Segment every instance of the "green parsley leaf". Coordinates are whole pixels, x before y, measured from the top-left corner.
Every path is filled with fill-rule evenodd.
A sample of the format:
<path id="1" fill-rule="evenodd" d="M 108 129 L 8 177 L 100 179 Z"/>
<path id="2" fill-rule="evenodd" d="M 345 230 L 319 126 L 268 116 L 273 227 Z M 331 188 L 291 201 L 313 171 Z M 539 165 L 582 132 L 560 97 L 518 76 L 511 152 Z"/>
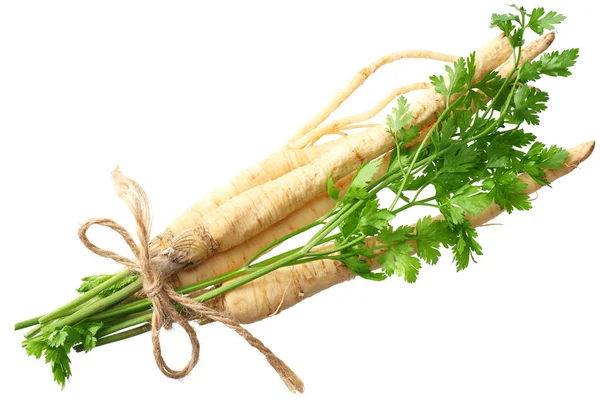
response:
<path id="1" fill-rule="evenodd" d="M 491 204 L 491 199 L 488 194 L 483 192 L 479 192 L 473 195 L 469 192 L 454 197 L 451 199 L 453 204 L 458 206 L 471 215 L 477 215 L 480 213 Z M 475 188 L 471 188 L 475 192 L 478 190 Z"/>
<path id="2" fill-rule="evenodd" d="M 540 151 L 538 161 L 540 167 L 552 170 L 556 170 L 560 169 L 565 161 L 569 155 L 568 151 L 555 145 L 553 145 L 548 148 L 544 148 Z"/>
<path id="3" fill-rule="evenodd" d="M 25 346 L 27 354 L 34 357 L 39 358 L 44 354 L 46 363 L 51 364 L 51 368 L 54 376 L 54 380 L 64 389 L 67 380 L 71 377 L 70 359 L 68 355 L 73 347 L 80 344 L 83 346 L 84 350 L 88 351 L 95 347 L 97 341 L 96 336 L 97 332 L 102 326 L 102 322 L 92 322 L 90 323 L 82 323 L 75 326 L 65 326 L 61 328 L 47 332 L 42 331 L 41 335 L 26 341 Z"/>
<path id="4" fill-rule="evenodd" d="M 497 27 L 506 34 L 506 36 L 510 38 L 515 28 L 515 23 L 520 21 L 519 17 L 513 14 L 498 14 L 494 13 L 491 18 L 490 27 Z"/>
<path id="5" fill-rule="evenodd" d="M 440 204 L 439 208 L 442 214 L 447 221 L 454 225 L 460 225 L 465 221 L 464 210 L 460 207 L 454 204 L 448 200 L 444 201 L 441 197 L 438 201 Z"/>
<path id="6" fill-rule="evenodd" d="M 440 256 L 439 249 L 440 245 L 449 246 L 454 240 L 454 235 L 451 231 L 447 222 L 442 220 L 433 220 L 430 216 L 426 216 L 418 221 L 415 228 L 416 232 L 415 240 L 417 248 L 417 255 L 428 263 L 432 265 L 437 263 Z"/>
<path id="7" fill-rule="evenodd" d="M 559 24 L 567 18 L 565 16 L 554 11 L 549 11 L 546 15 L 544 8 L 540 7 L 538 8 L 534 8 L 531 13 L 529 22 L 528 27 L 536 33 L 540 35 L 544 33 L 544 31 L 549 30 L 555 29 L 555 26 Z"/>
<path id="8" fill-rule="evenodd" d="M 397 136 L 404 127 L 411 122 L 412 118 L 409 107 L 408 102 L 405 97 L 401 96 L 397 100 L 397 106 L 392 108 L 392 114 L 388 115 L 386 119 L 387 124 L 389 132 Z"/>
<path id="9" fill-rule="evenodd" d="M 363 164 L 357 171 L 355 175 L 344 199 L 350 199 L 355 198 L 364 199 L 368 197 L 365 189 L 378 171 L 381 165 L 383 160 L 380 158 L 375 160 L 368 163 Z"/>
<path id="10" fill-rule="evenodd" d="M 473 88 L 479 90 L 484 93 L 487 97 L 492 98 L 496 96 L 500 90 L 505 80 L 501 77 L 498 72 L 494 70 L 489 72 L 485 74 L 481 80 L 473 85 Z"/>
<path id="11" fill-rule="evenodd" d="M 560 52 L 556 51 L 543 54 L 538 60 L 525 63 L 522 67 L 519 75 L 522 82 L 534 81 L 540 79 L 541 75 L 567 77 L 571 75 L 570 68 L 575 65 L 579 55 L 579 49 L 575 48 Z"/>
<path id="12" fill-rule="evenodd" d="M 340 191 L 339 189 L 335 187 L 335 184 L 331 176 L 328 179 L 328 183 L 327 190 L 328 194 L 331 198 L 337 202 L 338 200 L 339 202 L 339 195 Z"/>
<path id="13" fill-rule="evenodd" d="M 400 277 L 403 276 L 406 282 L 410 283 L 414 283 L 417 278 L 421 264 L 419 259 L 411 255 L 414 250 L 412 245 L 405 243 L 394 245 L 389 247 L 386 253 L 379 257 L 379 261 L 385 274 L 389 276 L 396 275 Z"/>
<path id="14" fill-rule="evenodd" d="M 442 95 L 448 97 L 455 93 L 461 92 L 466 86 L 470 86 L 470 78 L 465 59 L 461 57 L 454 62 L 453 67 L 446 65 L 447 77 L 439 76 L 434 76 L 430 77 L 431 84 L 432 84 L 437 92 Z"/>
<path id="15" fill-rule="evenodd" d="M 400 140 L 396 140 L 397 148 L 391 152 L 390 160 L 388 166 L 388 172 L 401 170 L 403 168 L 409 163 L 410 157 L 406 150 L 408 149 L 403 148 Z"/>
<path id="16" fill-rule="evenodd" d="M 404 243 L 413 232 L 414 228 L 411 226 L 402 225 L 394 229 L 388 229 L 381 231 L 379 235 L 379 239 L 384 242 L 389 244 L 400 243 Z"/>
<path id="17" fill-rule="evenodd" d="M 555 170 L 561 168 L 569 154 L 567 150 L 561 148 L 553 145 L 547 149 L 541 142 L 536 142 L 531 147 L 525 156 L 523 161 L 524 171 L 529 175 L 537 182 L 543 185 L 548 185 L 549 183 L 545 177 L 545 169 Z"/>
<path id="18" fill-rule="evenodd" d="M 350 253 L 353 253 L 359 256 L 367 258 L 375 258 L 376 254 L 375 253 L 371 248 L 367 247 L 365 241 L 363 240 L 358 243 L 350 248 Z"/>
<path id="19" fill-rule="evenodd" d="M 411 142 L 419 137 L 420 135 L 421 128 L 418 126 L 409 126 L 408 129 L 404 126 L 400 131 L 400 144 L 402 145 L 406 145 L 406 144 Z"/>
<path id="20" fill-rule="evenodd" d="M 516 150 L 528 145 L 535 139 L 535 135 L 528 133 L 521 129 L 512 129 L 512 130 L 501 132 L 491 140 L 484 150 L 488 159 L 486 168 L 517 168 L 523 155 L 523 151 Z"/>
<path id="21" fill-rule="evenodd" d="M 480 153 L 474 146 L 466 146 L 456 142 L 448 151 L 444 156 L 443 165 L 444 172 L 454 173 L 461 172 L 468 172 L 477 165 L 478 158 Z"/>
<path id="22" fill-rule="evenodd" d="M 45 362 L 51 364 L 51 368 L 54 376 L 54 380 L 64 389 L 67 380 L 71 377 L 70 358 L 68 357 L 68 353 L 63 347 L 53 348 L 50 347 L 45 349 Z"/>
<path id="23" fill-rule="evenodd" d="M 513 48 L 519 47 L 524 44 L 523 35 L 524 34 L 523 19 L 525 11 L 522 7 L 513 6 L 512 7 L 519 11 L 520 15 L 510 14 L 492 14 L 492 17 L 490 27 L 497 27 L 504 32 L 509 42 Z"/>
<path id="24" fill-rule="evenodd" d="M 507 211 L 510 214 L 514 209 L 521 210 L 527 210 L 531 208 L 531 204 L 529 200 L 529 196 L 522 192 L 528 185 L 517 178 L 517 174 L 511 170 L 505 171 L 497 171 L 491 178 L 484 180 L 482 186 L 485 190 L 489 190 L 489 194 L 496 204 Z"/>
<path id="25" fill-rule="evenodd" d="M 38 359 L 42 356 L 42 354 L 46 347 L 46 345 L 45 341 L 40 338 L 35 338 L 26 342 L 26 351 L 27 355 L 32 356 L 33 356 Z"/>
<path id="26" fill-rule="evenodd" d="M 579 55 L 579 49 L 575 48 L 574 49 L 570 49 L 560 52 L 556 51 L 543 54 L 538 61 L 540 65 L 540 73 L 545 75 L 566 77 L 571 75 L 569 68 L 575 65 Z"/>
<path id="27" fill-rule="evenodd" d="M 340 224 L 340 231 L 344 238 L 348 238 L 352 236 L 357 230 L 361 215 L 363 208 L 364 210 L 364 204 L 363 207 L 357 210 L 346 217 Z"/>
<path id="28" fill-rule="evenodd" d="M 358 230 L 368 236 L 376 235 L 380 230 L 386 230 L 389 226 L 389 221 L 395 218 L 395 214 L 387 209 L 380 209 L 378 199 L 374 199 L 369 201 L 368 201 L 361 213 L 359 222 L 358 223 Z"/>
<path id="29" fill-rule="evenodd" d="M 372 272 L 368 263 L 365 261 L 356 257 L 348 257 L 343 259 L 343 263 L 355 274 L 369 280 L 380 281 L 385 280 L 388 276 L 382 273 Z"/>
<path id="30" fill-rule="evenodd" d="M 556 170 L 561 168 L 569 153 L 568 151 L 554 145 L 548 148 L 546 148 L 542 142 L 535 142 L 526 154 L 526 160 L 534 160 L 538 166 L 543 168 Z"/>
<path id="31" fill-rule="evenodd" d="M 535 125 L 539 125 L 539 113 L 547 108 L 546 102 L 548 101 L 549 97 L 547 93 L 528 86 L 520 86 L 515 93 L 514 100 L 515 108 L 512 115 L 514 120 L 510 122 L 519 124 L 524 121 L 529 124 Z"/>
<path id="32" fill-rule="evenodd" d="M 49 344 L 49 346 L 54 347 L 59 347 L 64 345 L 66 340 L 68 336 L 68 332 L 64 329 L 57 331 L 52 331 L 48 338 Z"/>
<path id="33" fill-rule="evenodd" d="M 480 245 L 476 240 L 478 235 L 474 228 L 469 226 L 467 221 L 467 223 L 458 226 L 458 239 L 452 249 L 454 256 L 454 260 L 458 271 L 465 269 L 474 258 L 473 254 L 482 255 L 482 250 Z"/>

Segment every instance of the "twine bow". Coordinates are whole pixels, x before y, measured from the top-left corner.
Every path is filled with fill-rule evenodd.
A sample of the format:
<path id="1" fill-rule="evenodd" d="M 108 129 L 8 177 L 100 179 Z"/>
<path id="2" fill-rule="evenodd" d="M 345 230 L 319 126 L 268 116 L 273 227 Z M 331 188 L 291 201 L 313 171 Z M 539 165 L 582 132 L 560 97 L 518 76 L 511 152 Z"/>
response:
<path id="1" fill-rule="evenodd" d="M 152 304 L 153 312 L 151 324 L 153 350 L 156 363 L 163 374 L 174 379 L 183 378 L 191 372 L 199 360 L 200 345 L 195 331 L 189 320 L 203 318 L 221 323 L 233 330 L 264 355 L 269 363 L 292 392 L 303 392 L 303 383 L 291 369 L 260 341 L 233 319 L 224 313 L 177 293 L 169 282 L 168 277 L 161 277 L 160 273 L 152 266 L 149 250 L 151 223 L 151 215 L 148 197 L 140 185 L 132 179 L 125 176 L 117 168 L 113 171 L 112 176 L 118 197 L 122 199 L 131 211 L 136 221 L 139 246 L 134 240 L 129 232 L 111 219 L 91 219 L 82 225 L 79 231 L 79 238 L 89 250 L 100 256 L 111 259 L 140 275 L 142 279 L 144 292 Z M 159 333 L 162 327 L 169 330 L 175 322 L 187 332 L 191 345 L 191 356 L 186 366 L 179 371 L 168 366 L 162 355 Z M 95 224 L 110 228 L 121 236 L 134 254 L 135 259 L 130 259 L 110 251 L 99 248 L 88 239 L 87 230 Z M 175 309 L 175 304 L 180 304 L 186 311 L 186 318 Z"/>

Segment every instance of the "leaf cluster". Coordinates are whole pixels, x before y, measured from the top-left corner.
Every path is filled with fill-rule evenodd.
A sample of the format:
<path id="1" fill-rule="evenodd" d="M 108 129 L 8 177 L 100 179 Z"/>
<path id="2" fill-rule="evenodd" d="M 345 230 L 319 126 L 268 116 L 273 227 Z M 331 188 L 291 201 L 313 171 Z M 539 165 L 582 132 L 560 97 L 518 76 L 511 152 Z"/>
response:
<path id="1" fill-rule="evenodd" d="M 396 144 L 385 173 L 381 172 L 381 160 L 372 161 L 359 169 L 346 195 L 342 199 L 330 180 L 329 195 L 338 202 L 338 206 L 353 205 L 353 212 L 339 222 L 340 238 L 336 240 L 337 256 L 357 274 L 368 279 L 380 280 L 392 275 L 401 276 L 408 282 L 416 281 L 422 263 L 435 264 L 439 260 L 441 246 L 451 250 L 458 270 L 466 268 L 483 251 L 469 218 L 486 210 L 493 202 L 508 212 L 531 209 L 531 202 L 524 190 L 527 185 L 518 177 L 525 172 L 540 184 L 548 184 L 544 171 L 560 168 L 568 155 L 567 151 L 554 145 L 546 146 L 524 127 L 540 124 L 540 114 L 547 109 L 548 94 L 529 85 L 544 76 L 568 76 L 578 56 L 578 49 L 545 54 L 536 61 L 519 64 L 523 35 L 527 29 L 539 34 L 554 28 L 565 16 L 539 7 L 529 13 L 520 7 L 512 6 L 517 12 L 510 14 L 493 14 L 491 25 L 499 28 L 507 35 L 515 54 L 513 74 L 503 78 L 495 71 L 490 72 L 477 82 L 473 82 L 476 70 L 475 53 L 446 67 L 446 76 L 432 76 L 430 80 L 437 93 L 446 98 L 446 107 L 420 146 L 410 146 L 421 132 L 411 125 L 412 118 L 408 101 L 400 96 L 386 120 L 388 130 Z M 444 219 L 421 218 L 416 225 L 393 228 L 392 223 L 399 212 L 417 205 L 438 208 Z M 376 194 L 383 189 L 393 190 L 397 199 L 389 206 L 381 205 Z M 383 273 L 372 273 L 367 258 L 377 258 Z M 378 244 L 375 248 L 367 248 L 365 238 L 377 236 Z M 433 196 L 422 198 L 424 192 L 434 192 Z M 394 207 L 399 200 L 404 202 L 403 207 Z"/>
<path id="2" fill-rule="evenodd" d="M 25 348 L 28 355 L 33 356 L 39 359 L 44 356 L 45 362 L 50 364 L 54 376 L 54 380 L 64 389 L 67 380 L 72 376 L 71 370 L 69 354 L 72 348 L 77 345 L 81 345 L 86 352 L 94 348 L 97 342 L 96 335 L 98 331 L 103 325 L 99 322 L 93 322 L 91 323 L 85 323 L 74 326 L 67 326 L 46 332 L 25 342 Z"/>

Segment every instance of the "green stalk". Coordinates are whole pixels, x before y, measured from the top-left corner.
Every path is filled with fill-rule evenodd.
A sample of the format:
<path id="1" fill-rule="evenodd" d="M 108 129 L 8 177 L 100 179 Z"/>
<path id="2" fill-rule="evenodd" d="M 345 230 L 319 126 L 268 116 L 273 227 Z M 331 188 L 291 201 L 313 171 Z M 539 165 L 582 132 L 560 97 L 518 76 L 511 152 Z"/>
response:
<path id="1" fill-rule="evenodd" d="M 153 306 L 148 299 L 141 299 L 130 303 L 118 306 L 96 314 L 90 317 L 88 320 L 93 321 L 100 321 L 128 315 L 148 310 Z M 241 267 L 232 271 L 207 280 L 183 287 L 184 288 L 177 289 L 178 294 L 188 294 L 237 277 L 246 273 L 247 272 L 245 268 Z"/>
<path id="2" fill-rule="evenodd" d="M 435 200 L 435 196 L 431 196 L 431 197 L 418 201 L 413 201 L 400 207 L 396 209 L 391 211 L 392 213 L 397 214 L 409 208 L 416 206 L 426 206 L 430 207 L 439 208 L 439 206 L 434 204 L 429 203 L 430 201 Z"/>
<path id="3" fill-rule="evenodd" d="M 40 317 L 31 318 L 31 319 L 19 322 L 14 325 L 14 329 L 15 331 L 19 330 L 36 325 L 39 323 L 39 319 L 43 316 L 38 316 Z"/>
<path id="4" fill-rule="evenodd" d="M 453 103 L 449 103 L 449 96 L 446 103 L 447 105 L 445 109 L 435 122 L 433 126 L 429 129 L 427 133 L 421 142 L 416 152 L 413 157 L 402 182 L 392 203 L 389 207 L 390 210 L 394 208 L 399 200 L 402 193 L 410 175 L 412 170 L 415 166 L 417 159 L 425 145 L 429 139 L 432 133 L 436 131 L 440 123 L 452 107 L 452 105 L 459 101 L 464 95 L 464 93 L 456 98 Z"/>
<path id="5" fill-rule="evenodd" d="M 359 235 L 353 240 L 342 245 L 338 247 L 334 247 L 333 249 L 326 250 L 319 252 L 311 252 L 307 254 L 312 258 L 319 259 L 328 258 L 330 257 L 325 257 L 332 253 L 340 251 L 346 248 L 351 247 L 365 239 L 366 235 Z M 305 259 L 302 259 L 302 263 L 306 262 Z"/>
<path id="6" fill-rule="evenodd" d="M 312 228 L 322 224 L 323 217 L 316 221 L 301 228 L 284 236 L 277 240 L 271 243 L 257 252 L 246 261 L 244 265 L 247 266 L 264 254 L 278 245 L 302 233 L 311 229 Z"/>
<path id="7" fill-rule="evenodd" d="M 114 275 L 106 281 L 68 303 L 53 311 L 43 316 L 37 318 L 37 323 L 44 323 L 68 314 L 74 308 L 86 302 L 94 297 L 103 290 L 132 274 L 129 270 L 122 270 Z M 35 325 L 34 318 L 28 320 L 22 321 L 15 324 L 15 330 L 21 329 L 30 326 Z"/>
<path id="8" fill-rule="evenodd" d="M 151 324 L 145 324 L 141 326 L 113 335 L 104 337 L 97 340 L 95 347 L 97 347 L 116 342 L 137 336 L 150 331 L 151 329 Z M 78 345 L 74 347 L 76 352 L 84 351 L 83 345 Z"/>
<path id="9" fill-rule="evenodd" d="M 87 302 L 74 307 L 71 309 L 71 313 L 74 313 L 78 311 L 95 303 L 101 299 L 98 295 Z M 32 338 L 38 334 L 46 325 L 42 324 L 36 326 L 32 329 L 24 334 L 24 338 L 28 339 Z M 59 318 L 55 320 L 57 321 L 57 322 L 61 320 L 61 318 Z"/>
<path id="10" fill-rule="evenodd" d="M 41 331 L 42 325 L 37 325 L 30 330 L 25 333 L 24 336 L 27 339 L 31 338 L 35 336 Z"/>
<path id="11" fill-rule="evenodd" d="M 115 293 L 105 298 L 100 299 L 89 306 L 81 309 L 43 328 L 46 329 L 51 330 L 63 327 L 69 325 L 74 325 L 82 321 L 88 317 L 113 305 L 129 297 L 139 291 L 142 287 L 142 280 L 138 276 L 138 279 Z"/>

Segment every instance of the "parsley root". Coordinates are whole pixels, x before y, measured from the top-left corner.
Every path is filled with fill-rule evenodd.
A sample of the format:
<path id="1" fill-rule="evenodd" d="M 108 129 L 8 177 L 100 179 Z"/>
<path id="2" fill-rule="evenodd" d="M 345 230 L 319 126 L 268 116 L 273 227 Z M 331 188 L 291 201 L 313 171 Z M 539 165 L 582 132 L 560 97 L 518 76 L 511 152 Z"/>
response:
<path id="1" fill-rule="evenodd" d="M 569 150 L 542 144 L 527 127 L 540 124 L 540 114 L 547 109 L 548 94 L 533 85 L 543 77 L 568 77 L 578 57 L 578 49 L 544 53 L 554 40 L 553 28 L 565 18 L 557 12 L 511 6 L 516 12 L 492 15 L 491 26 L 503 32 L 467 58 L 417 50 L 388 54 L 364 68 L 288 141 L 286 147 L 272 154 L 181 214 L 164 232 L 152 240 L 149 262 L 147 249 L 132 252 L 144 255 L 143 271 L 177 280 L 178 298 L 169 285 L 170 294 L 161 301 L 169 307 L 171 320 L 179 321 L 194 336 L 186 320 L 202 318 L 210 310 L 193 302 L 205 303 L 228 313 L 241 323 L 257 322 L 332 286 L 357 277 L 379 281 L 396 275 L 413 284 L 424 264 L 436 265 L 441 257 L 441 246 L 450 250 L 457 270 L 465 269 L 483 252 L 475 229 L 500 214 L 531 209 L 529 194 L 569 173 L 593 152 L 594 142 L 584 143 Z M 149 322 L 161 318 L 160 311 L 153 315 L 152 302 L 138 293 L 143 285 L 139 273 L 127 270 L 84 278 L 79 297 L 46 315 L 16 323 L 16 330 L 32 326 L 22 343 L 28 354 L 50 362 L 56 381 L 63 386 L 71 375 L 69 351 L 86 351 L 149 331 Z M 428 58 L 448 62 L 444 75 L 432 75 L 427 82 L 413 83 L 393 90 L 369 110 L 328 122 L 330 115 L 379 67 L 402 58 Z M 404 211 L 417 207 L 435 208 L 436 217 L 424 217 L 411 226 L 398 223 Z M 382 124 L 369 121 L 391 102 L 394 106 Z M 524 35 L 528 30 L 540 36 L 525 47 Z M 424 91 L 410 103 L 402 95 L 414 90 Z M 336 134 L 343 137 L 317 145 L 323 137 Z M 149 228 L 143 228 L 142 243 L 147 243 Z M 300 246 L 289 244 L 305 235 Z M 287 250 L 274 251 L 284 244 Z"/>

